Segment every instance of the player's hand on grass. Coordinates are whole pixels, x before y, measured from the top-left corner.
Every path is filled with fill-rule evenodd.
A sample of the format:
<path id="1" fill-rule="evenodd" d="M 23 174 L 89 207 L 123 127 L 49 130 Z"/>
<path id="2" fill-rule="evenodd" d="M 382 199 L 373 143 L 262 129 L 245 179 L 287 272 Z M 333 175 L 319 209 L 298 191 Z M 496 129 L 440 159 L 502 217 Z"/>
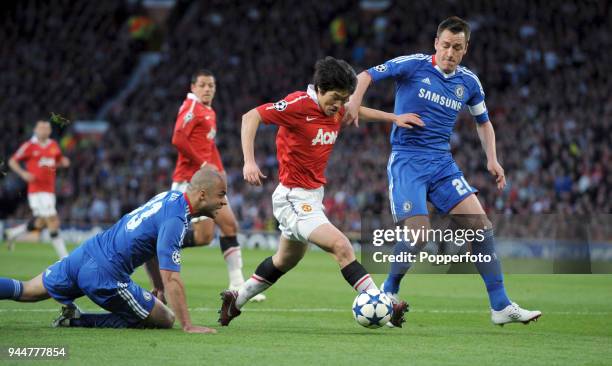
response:
<path id="1" fill-rule="evenodd" d="M 194 325 L 183 326 L 183 330 L 188 333 L 207 334 L 213 334 L 217 333 L 216 329 L 212 328 L 203 327 Z"/>
<path id="2" fill-rule="evenodd" d="M 499 190 L 503 190 L 505 188 L 506 184 L 506 180 L 504 170 L 498 161 L 490 161 L 487 165 L 487 169 L 492 175 L 496 177 L 496 181 L 497 187 Z"/>
<path id="3" fill-rule="evenodd" d="M 359 105 L 354 105 L 354 104 L 350 102 L 345 105 L 345 115 L 344 115 L 342 123 L 349 126 L 353 124 L 357 127 L 359 127 Z"/>
<path id="4" fill-rule="evenodd" d="M 394 120 L 394 123 L 399 127 L 407 128 L 411 129 L 415 126 L 424 127 L 425 125 L 423 121 L 421 120 L 419 115 L 412 113 L 404 113 L 406 114 L 397 115 Z"/>
<path id="5" fill-rule="evenodd" d="M 30 173 L 28 172 L 24 172 L 21 174 L 21 178 L 25 181 L 28 182 L 28 183 L 33 181 L 34 180 L 34 176 Z"/>
<path id="6" fill-rule="evenodd" d="M 261 179 L 267 178 L 261 171 L 258 166 L 255 162 L 246 162 L 243 168 L 243 176 L 246 181 L 250 184 L 259 186 L 262 185 Z"/>

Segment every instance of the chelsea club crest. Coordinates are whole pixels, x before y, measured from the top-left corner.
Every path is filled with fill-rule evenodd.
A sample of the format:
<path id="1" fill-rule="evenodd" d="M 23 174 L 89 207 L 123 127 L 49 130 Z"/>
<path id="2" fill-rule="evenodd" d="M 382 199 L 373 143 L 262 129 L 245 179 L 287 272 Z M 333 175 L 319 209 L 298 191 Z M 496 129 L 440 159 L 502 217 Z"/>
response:
<path id="1" fill-rule="evenodd" d="M 465 89 L 463 85 L 457 85 L 454 90 L 456 97 L 460 100 L 462 100 L 464 95 Z"/>

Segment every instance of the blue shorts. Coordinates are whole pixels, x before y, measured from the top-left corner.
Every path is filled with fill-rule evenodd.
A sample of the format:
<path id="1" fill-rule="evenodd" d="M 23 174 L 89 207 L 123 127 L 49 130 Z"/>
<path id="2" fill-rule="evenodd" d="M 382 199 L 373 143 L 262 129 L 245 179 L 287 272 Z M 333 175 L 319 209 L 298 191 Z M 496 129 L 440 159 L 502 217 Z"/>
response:
<path id="1" fill-rule="evenodd" d="M 149 292 L 143 289 L 131 280 L 127 274 L 124 278 L 117 278 L 104 269 L 98 266 L 97 262 L 80 246 L 63 259 L 48 267 L 43 274 L 43 284 L 50 296 L 59 302 L 68 305 L 81 296 L 86 296 L 99 306 L 111 312 L 120 316 L 130 324 L 136 324 L 148 317 L 155 303 L 155 297 Z"/>
<path id="2" fill-rule="evenodd" d="M 465 179 L 463 174 L 455 162 L 450 153 L 444 154 L 434 154 L 392 151 L 389 159 L 387 169 L 389 184 L 389 198 L 394 221 L 398 222 L 410 217 L 420 215 L 428 215 L 427 199 L 442 213 L 448 213 L 459 203 L 473 193 L 477 194 L 478 190 L 470 186 Z"/>

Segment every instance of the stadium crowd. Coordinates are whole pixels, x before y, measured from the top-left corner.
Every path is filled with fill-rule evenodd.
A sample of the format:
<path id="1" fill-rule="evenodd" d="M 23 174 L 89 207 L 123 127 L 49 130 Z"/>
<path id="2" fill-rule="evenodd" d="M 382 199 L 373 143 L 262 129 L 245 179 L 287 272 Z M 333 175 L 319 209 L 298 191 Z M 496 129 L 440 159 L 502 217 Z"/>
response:
<path id="1" fill-rule="evenodd" d="M 612 95 L 610 75 L 612 37 L 609 31 L 612 13 L 607 1 L 568 1 L 552 6 L 543 0 L 522 2 L 472 0 L 427 2 L 353 1 L 313 2 L 307 6 L 297 1 L 231 2 L 211 0 L 179 5 L 164 28 L 161 62 L 142 80 L 135 92 L 122 102 L 113 106 L 107 117 L 111 127 L 100 139 L 79 139 L 69 125 L 58 126 L 56 136 L 73 162 L 69 172 L 59 173 L 58 210 L 64 222 L 104 223 L 113 221 L 149 197 L 170 187 L 176 152 L 170 142 L 176 113 L 188 89 L 191 72 L 202 67 L 212 70 L 217 78 L 217 95 L 214 102 L 218 120 L 217 142 L 229 177 L 229 199 L 243 229 L 275 230 L 270 197 L 277 183 L 273 127 L 261 127 L 258 133 L 256 155 L 267 180 L 262 187 L 247 186 L 242 179 L 242 157 L 239 132 L 242 114 L 261 103 L 279 100 L 291 91 L 307 88 L 316 59 L 330 55 L 348 60 L 358 72 L 402 54 L 432 53 L 436 26 L 444 17 L 455 14 L 470 20 L 472 35 L 464 64 L 479 75 L 485 90 L 487 103 L 496 131 L 499 160 L 506 170 L 509 186 L 497 193 L 469 113 L 462 113 L 451 141 L 453 153 L 470 184 L 481 190 L 479 196 L 488 212 L 521 214 L 558 213 L 578 214 L 611 213 L 611 147 Z M 1 144 L 4 162 L 29 135 L 35 119 L 57 112 L 72 120 L 93 118 L 103 103 L 122 89 L 143 48 L 125 36 L 125 21 L 135 11 L 121 1 L 91 3 L 56 1 L 67 6 L 28 2 L 19 3 L 5 18 L 0 30 L 0 111 Z M 386 171 L 389 125 L 361 123 L 359 128 L 347 127 L 341 132 L 328 168 L 325 204 L 330 220 L 345 231 L 359 231 L 361 213 L 389 214 Z M 28 218 L 25 185 L 10 173 L 3 178 L 0 201 L 9 202 L 0 212 L 3 217 Z M 382 83 L 369 91 L 364 104 L 389 111 L 393 109 L 393 85 Z"/>

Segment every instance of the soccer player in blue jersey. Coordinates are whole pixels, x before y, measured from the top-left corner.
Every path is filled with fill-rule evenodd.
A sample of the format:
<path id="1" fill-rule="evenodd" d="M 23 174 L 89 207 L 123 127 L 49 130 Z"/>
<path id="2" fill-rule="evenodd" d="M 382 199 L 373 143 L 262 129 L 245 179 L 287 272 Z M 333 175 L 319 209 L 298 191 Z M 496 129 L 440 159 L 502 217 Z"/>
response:
<path id="1" fill-rule="evenodd" d="M 185 333 L 215 333 L 215 329 L 192 325 L 186 302 L 185 289 L 179 273 L 181 260 L 180 252 L 185 233 L 192 215 L 204 215 L 212 217 L 226 204 L 226 181 L 216 169 L 204 166 L 194 174 L 185 193 L 170 191 L 159 194 L 140 207 L 122 217 L 115 225 L 87 240 L 67 257 L 50 266 L 41 274 L 26 282 L 0 277 L 0 300 L 7 299 L 23 302 L 35 302 L 52 298 L 65 305 L 60 316 L 53 322 L 54 326 L 110 328 L 172 328 L 177 317 Z M 155 294 L 148 292 L 132 281 L 130 275 L 144 263 L 156 289 Z M 110 313 L 83 313 L 73 304 L 74 300 L 85 295 Z M 172 310 L 154 295 L 163 295 L 169 300 Z"/>
<path id="2" fill-rule="evenodd" d="M 388 163 L 389 195 L 393 218 L 396 223 L 401 223 L 410 229 L 430 229 L 427 205 L 427 199 L 442 213 L 450 213 L 461 227 L 484 231 L 484 240 L 472 243 L 472 254 L 491 255 L 492 261 L 475 264 L 484 281 L 489 296 L 492 323 L 501 325 L 513 322 L 527 323 L 541 316 L 541 312 L 522 309 L 506 295 L 500 263 L 495 253 L 492 225 L 475 195 L 477 191 L 467 181 L 451 155 L 449 141 L 458 113 L 466 106 L 476 121 L 478 134 L 487 158 L 487 169 L 495 177 L 498 189 L 503 189 L 506 184 L 503 168 L 497 160 L 494 130 L 486 108 L 484 90 L 477 76 L 460 63 L 468 48 L 470 29 L 468 23 L 458 17 L 450 17 L 439 24 L 434 45 L 435 55 L 417 54 L 398 57 L 358 74 L 358 85 L 349 102 L 346 122 L 357 124 L 358 109 L 369 85 L 373 82 L 390 78 L 396 82 L 395 114 L 413 113 L 419 116 L 426 126 L 403 128 L 393 125 L 390 138 L 392 150 Z M 381 288 L 397 302 L 400 283 L 411 263 L 392 263 L 390 273 Z M 420 250 L 427 243 L 416 241 L 410 243 L 398 242 L 394 248 L 395 254 Z"/>

